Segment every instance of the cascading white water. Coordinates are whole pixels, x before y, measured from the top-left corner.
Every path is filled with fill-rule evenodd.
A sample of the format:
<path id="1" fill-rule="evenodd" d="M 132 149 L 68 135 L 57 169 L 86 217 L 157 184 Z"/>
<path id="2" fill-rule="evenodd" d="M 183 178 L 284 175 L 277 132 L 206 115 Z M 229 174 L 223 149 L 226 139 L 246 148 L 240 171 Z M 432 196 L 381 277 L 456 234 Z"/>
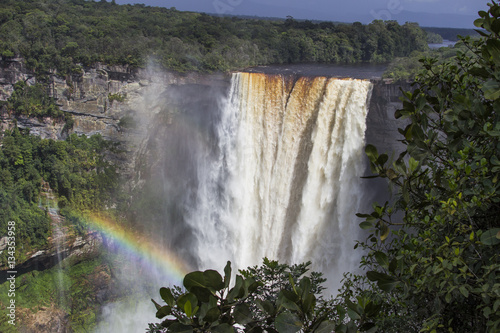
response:
<path id="1" fill-rule="evenodd" d="M 197 252 L 202 268 L 221 268 L 228 259 L 238 268 L 259 264 L 264 257 L 290 263 L 313 261 L 313 269 L 323 271 L 330 281 L 330 287 L 336 287 L 343 273 L 353 269 L 359 260 L 351 255 L 358 228 L 355 212 L 359 212 L 362 195 L 360 178 L 364 172 L 363 153 L 367 108 L 372 86 L 370 81 L 319 77 L 295 79 L 287 76 L 250 73 L 233 74 L 229 95 L 221 104 L 221 118 L 218 128 L 218 150 L 216 158 L 199 156 L 198 175 L 199 183 L 197 205 L 187 220 L 196 234 Z"/>
<path id="2" fill-rule="evenodd" d="M 198 269 L 222 269 L 227 260 L 231 260 L 235 270 L 258 264 L 266 257 L 288 263 L 313 262 L 313 269 L 324 272 L 329 281 L 330 293 L 334 293 L 344 272 L 355 270 L 360 259 L 352 249 L 359 229 L 355 213 L 364 210 L 360 207 L 364 196 L 360 177 L 364 174 L 363 148 L 367 108 L 372 86 L 370 81 L 319 77 L 304 77 L 243 73 L 233 74 L 229 91 L 224 95 L 221 88 L 205 92 L 198 86 L 192 87 L 152 89 L 138 98 L 137 109 L 144 113 L 149 135 L 144 142 L 144 162 L 149 168 L 144 171 L 163 192 L 152 186 L 154 197 L 159 202 L 154 211 L 160 212 L 157 219 L 140 221 L 156 233 L 159 242 L 167 243 L 178 255 Z M 154 308 L 148 298 L 158 299 L 157 289 L 150 291 L 148 284 L 159 287 L 168 285 L 161 275 L 149 270 L 147 275 L 135 274 L 120 267 L 116 279 L 124 289 L 144 287 L 144 299 L 110 304 L 103 311 L 103 320 L 94 332 L 109 332 L 116 329 L 126 332 L 137 332 L 153 320 Z M 160 116 L 163 103 L 167 110 L 177 105 L 181 110 L 172 121 L 163 122 L 149 112 L 155 108 Z M 206 101 L 214 101 L 220 96 L 218 107 Z"/>

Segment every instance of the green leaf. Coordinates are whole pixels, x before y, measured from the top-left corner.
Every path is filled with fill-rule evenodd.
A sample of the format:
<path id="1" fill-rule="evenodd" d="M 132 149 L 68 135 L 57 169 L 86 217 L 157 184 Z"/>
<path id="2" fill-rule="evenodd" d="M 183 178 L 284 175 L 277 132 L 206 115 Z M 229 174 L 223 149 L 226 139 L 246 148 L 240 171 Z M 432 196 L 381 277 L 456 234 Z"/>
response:
<path id="1" fill-rule="evenodd" d="M 343 306 L 339 305 L 338 304 L 335 308 L 337 312 L 339 319 L 340 322 L 343 322 L 346 314 L 346 310 Z"/>
<path id="2" fill-rule="evenodd" d="M 375 323 L 365 323 L 360 327 L 360 331 L 362 332 L 369 333 L 376 333 L 378 330 L 378 328 Z"/>
<path id="3" fill-rule="evenodd" d="M 381 234 L 380 236 L 380 240 L 383 241 L 389 236 L 390 232 L 390 230 L 388 226 L 384 223 L 382 223 L 381 226 L 381 231 L 380 229 Z"/>
<path id="4" fill-rule="evenodd" d="M 488 12 L 487 12 L 483 10 L 482 10 L 478 12 L 478 15 L 483 18 L 487 17 L 488 16 Z"/>
<path id="5" fill-rule="evenodd" d="M 358 331 L 356 323 L 353 321 L 349 321 L 347 325 L 347 329 L 346 333 L 358 333 Z"/>
<path id="6" fill-rule="evenodd" d="M 178 323 L 174 323 L 168 327 L 168 332 L 179 333 L 192 333 L 193 331 L 193 327 L 191 326 L 185 325 Z"/>
<path id="7" fill-rule="evenodd" d="M 420 126 L 419 126 L 415 123 L 413 123 L 411 127 L 412 136 L 414 140 L 417 140 L 422 141 L 426 139 L 424 132 Z"/>
<path id="8" fill-rule="evenodd" d="M 288 290 L 285 289 L 280 292 L 280 294 L 281 296 L 286 298 L 293 302 L 298 302 L 300 298 L 295 292 L 292 292 Z"/>
<path id="9" fill-rule="evenodd" d="M 479 28 L 482 28 L 483 22 L 484 24 L 484 19 L 480 18 L 478 20 L 477 18 L 474 22 L 474 25 Z"/>
<path id="10" fill-rule="evenodd" d="M 188 274 L 184 277 L 183 284 L 186 289 L 186 290 L 190 291 L 190 289 L 194 286 L 202 287 L 206 287 L 204 276 L 202 271 L 195 271 Z"/>
<path id="11" fill-rule="evenodd" d="M 302 293 L 301 298 L 304 298 L 310 293 L 312 284 L 310 279 L 307 277 L 303 277 L 299 283 L 299 286 L 302 291 Z"/>
<path id="12" fill-rule="evenodd" d="M 469 72 L 470 74 L 481 77 L 482 78 L 487 78 L 489 77 L 489 73 L 485 68 L 481 67 L 474 67 L 469 70 Z"/>
<path id="13" fill-rule="evenodd" d="M 322 321 L 316 330 L 313 331 L 316 333 L 330 333 L 335 331 L 336 327 L 336 326 L 335 322 L 327 320 L 323 320 L 325 321 Z"/>
<path id="14" fill-rule="evenodd" d="M 377 282 L 378 287 L 382 290 L 388 292 L 392 291 L 399 283 L 400 282 L 394 279 L 388 279 L 386 280 L 381 280 Z"/>
<path id="15" fill-rule="evenodd" d="M 174 306 L 175 304 L 175 300 L 170 289 L 168 288 L 162 287 L 160 290 L 160 295 L 165 302 L 170 306 Z"/>
<path id="16" fill-rule="evenodd" d="M 219 333 L 233 333 L 235 332 L 234 328 L 230 325 L 226 323 L 224 323 L 213 327 L 211 327 L 210 332 Z"/>
<path id="17" fill-rule="evenodd" d="M 244 287 L 243 289 L 244 282 L 243 277 L 237 274 L 236 279 L 236 283 L 234 287 L 230 290 L 227 296 L 227 301 L 231 302 L 235 300 L 233 299 L 240 298 L 244 295 Z"/>
<path id="18" fill-rule="evenodd" d="M 256 323 L 250 323 L 246 325 L 245 329 L 245 333 L 264 333 L 264 331 L 262 327 L 261 327 Z"/>
<path id="19" fill-rule="evenodd" d="M 352 320 L 360 320 L 361 318 L 359 314 L 357 312 L 350 308 L 349 309 L 348 307 L 347 312 L 349 316 Z"/>
<path id="20" fill-rule="evenodd" d="M 186 275 L 183 281 L 184 286 L 189 292 L 194 287 L 200 287 L 209 289 L 214 291 L 218 291 L 224 288 L 224 283 L 221 276 L 217 271 L 213 270 L 208 270 L 203 272 L 198 271 L 192 272 Z"/>
<path id="21" fill-rule="evenodd" d="M 399 281 L 392 277 L 386 274 L 374 271 L 370 271 L 366 273 L 367 278 L 371 281 L 377 281 L 377 283 L 378 287 L 384 291 L 389 292 L 396 287 L 399 282 Z"/>
<path id="22" fill-rule="evenodd" d="M 485 318 L 489 318 L 490 314 L 491 316 L 492 311 L 490 307 L 485 307 L 483 310 L 483 314 Z"/>
<path id="23" fill-rule="evenodd" d="M 161 319 L 171 314 L 171 307 L 169 306 L 163 306 L 157 311 L 156 316 L 159 319 Z"/>
<path id="24" fill-rule="evenodd" d="M 165 320 L 161 323 L 161 325 L 162 327 L 167 328 L 171 326 L 172 324 L 177 323 L 179 322 L 176 320 L 167 319 Z"/>
<path id="25" fill-rule="evenodd" d="M 212 288 L 216 291 L 222 290 L 223 289 L 225 285 L 223 281 L 222 277 L 217 271 L 213 270 L 207 270 L 203 272 L 203 277 L 204 275 L 205 282 L 208 288 Z"/>
<path id="26" fill-rule="evenodd" d="M 373 224 L 370 222 L 365 221 L 365 222 L 360 223 L 359 225 L 361 229 L 366 230 L 372 228 L 373 228 Z"/>
<path id="27" fill-rule="evenodd" d="M 417 168 L 419 164 L 418 160 L 417 162 L 413 157 L 410 157 L 409 162 L 409 164 L 410 172 L 414 172 Z"/>
<path id="28" fill-rule="evenodd" d="M 365 309 L 365 314 L 369 317 L 374 317 L 378 315 L 382 306 L 381 304 L 376 304 L 370 301 L 366 306 Z"/>
<path id="29" fill-rule="evenodd" d="M 279 315 L 276 318 L 275 322 L 275 326 L 276 328 L 279 333 L 294 333 L 299 331 L 303 326 L 303 325 L 299 318 L 295 315 L 289 312 L 284 312 Z"/>
<path id="30" fill-rule="evenodd" d="M 300 307 L 295 303 L 299 301 L 299 297 L 294 293 L 288 290 L 282 290 L 279 294 L 278 298 L 277 305 L 293 311 L 300 311 Z"/>
<path id="31" fill-rule="evenodd" d="M 210 296 L 210 298 L 207 304 L 208 304 L 209 308 L 216 307 L 218 304 L 217 298 L 213 296 Z"/>
<path id="32" fill-rule="evenodd" d="M 220 318 L 221 314 L 221 313 L 218 307 L 213 307 L 207 311 L 206 315 L 202 318 L 205 322 L 212 323 L 216 321 Z"/>
<path id="33" fill-rule="evenodd" d="M 451 292 L 448 292 L 445 296 L 445 301 L 448 303 L 450 303 L 452 299 L 452 297 Z"/>
<path id="34" fill-rule="evenodd" d="M 469 292 L 465 286 L 461 286 L 459 289 L 459 290 L 464 297 L 467 298 L 468 298 L 469 294 Z"/>
<path id="35" fill-rule="evenodd" d="M 316 302 L 316 298 L 314 294 L 311 293 L 303 297 L 303 309 L 304 313 L 309 313 L 314 309 Z"/>
<path id="36" fill-rule="evenodd" d="M 196 315 L 202 322 L 203 320 L 203 319 L 206 315 L 210 307 L 208 303 L 202 303 Z"/>
<path id="37" fill-rule="evenodd" d="M 348 328 L 345 324 L 341 324 L 337 326 L 335 332 L 338 333 L 347 333 L 348 329 Z"/>
<path id="38" fill-rule="evenodd" d="M 258 299 L 255 301 L 259 309 L 260 309 L 268 314 L 268 315 L 273 316 L 275 312 L 274 304 L 268 301 Z"/>
<path id="39" fill-rule="evenodd" d="M 497 64 L 500 57 L 500 41 L 496 39 L 488 39 L 486 45 L 486 47 L 492 59 Z"/>
<path id="40" fill-rule="evenodd" d="M 493 228 L 491 229 L 486 231 L 481 234 L 480 241 L 484 244 L 490 246 L 492 246 L 500 244 L 500 228 Z"/>
<path id="41" fill-rule="evenodd" d="M 239 304 L 234 308 L 233 313 L 235 321 L 240 324 L 245 325 L 249 323 L 253 320 L 252 315 L 252 314 L 248 305 L 244 304 Z"/>
<path id="42" fill-rule="evenodd" d="M 387 154 L 382 154 L 378 157 L 377 161 L 377 165 L 378 164 L 382 166 L 387 162 L 389 158 Z"/>
<path id="43" fill-rule="evenodd" d="M 177 304 L 180 309 L 185 310 L 185 306 L 188 301 L 191 305 L 191 308 L 193 305 L 197 307 L 198 301 L 197 297 L 193 294 L 192 293 L 188 293 L 179 297 L 177 301 Z"/>
<path id="44" fill-rule="evenodd" d="M 388 268 L 389 266 L 389 261 L 387 256 L 385 253 L 378 251 L 376 251 L 374 255 L 379 265 L 385 268 Z"/>
<path id="45" fill-rule="evenodd" d="M 497 299 L 494 304 L 493 309 L 494 312 L 498 312 L 497 311 L 500 307 L 500 299 Z"/>
<path id="46" fill-rule="evenodd" d="M 184 305 L 184 313 L 185 313 L 187 317 L 192 317 L 193 315 L 192 309 L 192 305 L 190 301 L 188 300 L 187 300 Z"/>
<path id="47" fill-rule="evenodd" d="M 389 272 L 394 273 L 395 273 L 395 272 L 398 267 L 398 261 L 395 257 L 390 263 L 389 268 Z"/>
<path id="48" fill-rule="evenodd" d="M 159 310 L 162 306 L 159 304 L 153 299 L 150 300 L 154 303 L 154 304 L 157 310 Z"/>
<path id="49" fill-rule="evenodd" d="M 378 158 L 378 153 L 376 147 L 370 144 L 368 144 L 365 149 L 365 152 L 371 162 L 376 162 Z"/>
<path id="50" fill-rule="evenodd" d="M 250 277 L 244 281 L 244 285 L 245 295 L 246 296 L 253 293 L 259 286 L 260 284 L 257 282 L 256 282 L 254 278 Z"/>
<path id="51" fill-rule="evenodd" d="M 201 287 L 195 286 L 193 286 L 190 291 L 192 293 L 197 297 L 200 302 L 208 302 L 210 296 L 212 296 L 212 292 L 209 289 Z"/>
<path id="52" fill-rule="evenodd" d="M 482 91 L 484 92 L 484 96 L 486 99 L 493 100 L 500 98 L 500 84 L 498 81 L 490 80 L 483 85 Z"/>

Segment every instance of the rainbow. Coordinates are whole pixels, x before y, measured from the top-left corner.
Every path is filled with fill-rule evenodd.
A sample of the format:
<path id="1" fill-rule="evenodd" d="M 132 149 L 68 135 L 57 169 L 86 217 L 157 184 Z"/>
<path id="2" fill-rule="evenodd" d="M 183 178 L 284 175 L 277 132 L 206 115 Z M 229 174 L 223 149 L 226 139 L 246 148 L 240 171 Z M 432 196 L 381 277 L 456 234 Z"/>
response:
<path id="1" fill-rule="evenodd" d="M 114 248 L 118 248 L 120 253 L 124 253 L 131 257 L 135 260 L 140 261 L 142 265 L 147 264 L 151 270 L 159 271 L 162 275 L 162 279 L 164 279 L 170 283 L 174 283 L 180 285 L 185 275 L 192 270 L 185 262 L 174 253 L 161 244 L 153 241 L 143 234 L 137 231 L 129 230 L 111 219 L 95 215 L 87 215 L 83 218 L 91 230 L 99 231 L 108 240 L 107 243 L 111 243 Z"/>

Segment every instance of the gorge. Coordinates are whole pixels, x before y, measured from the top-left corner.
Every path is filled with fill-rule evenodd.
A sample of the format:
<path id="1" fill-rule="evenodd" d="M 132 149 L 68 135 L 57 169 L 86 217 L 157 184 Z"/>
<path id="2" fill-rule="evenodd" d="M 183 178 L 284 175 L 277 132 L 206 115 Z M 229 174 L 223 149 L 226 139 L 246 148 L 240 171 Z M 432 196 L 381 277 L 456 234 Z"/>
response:
<path id="1" fill-rule="evenodd" d="M 286 262 L 314 261 L 314 269 L 325 272 L 332 292 L 338 286 L 342 273 L 356 268 L 360 254 L 352 254 L 353 241 L 358 237 L 358 225 L 356 215 L 374 192 L 371 185 L 360 179 L 367 172 L 363 153 L 365 135 L 371 143 L 390 149 L 391 138 L 397 131 L 391 116 L 397 103 L 398 87 L 365 74 L 365 79 L 336 78 L 334 74 L 323 76 L 292 73 L 288 74 L 235 73 L 228 77 L 218 75 L 206 76 L 180 76 L 150 71 L 134 73 L 118 68 L 102 68 L 90 70 L 74 80 L 54 79 L 52 94 L 64 110 L 75 116 L 74 132 L 87 135 L 99 133 L 109 139 L 126 143 L 128 157 L 121 167 L 131 194 L 130 207 L 131 222 L 146 233 L 150 242 L 162 244 L 176 255 L 190 269 L 221 268 L 230 259 L 236 269 L 258 264 L 264 256 Z M 112 317 L 117 312 L 104 310 L 103 320 L 115 328 L 120 318 L 124 330 L 134 332 L 150 322 L 149 299 L 163 285 L 180 282 L 166 280 L 161 271 L 149 271 L 147 277 L 134 273 L 143 270 L 129 267 L 124 272 L 115 274 L 115 278 L 127 276 L 122 285 L 143 284 L 148 286 L 146 298 L 130 313 L 119 312 L 116 322 Z M 49 121 L 32 128 L 42 136 L 59 135 Z M 119 123 L 126 115 L 136 123 L 132 128 L 120 128 Z M 105 235 L 106 244 L 116 250 L 116 240 Z M 124 101 L 110 101 L 110 95 L 126 96 Z M 101 324 L 96 331 L 106 332 L 106 324 Z M 20 124 L 29 128 L 31 119 Z M 68 95 L 71 86 L 74 93 Z"/>

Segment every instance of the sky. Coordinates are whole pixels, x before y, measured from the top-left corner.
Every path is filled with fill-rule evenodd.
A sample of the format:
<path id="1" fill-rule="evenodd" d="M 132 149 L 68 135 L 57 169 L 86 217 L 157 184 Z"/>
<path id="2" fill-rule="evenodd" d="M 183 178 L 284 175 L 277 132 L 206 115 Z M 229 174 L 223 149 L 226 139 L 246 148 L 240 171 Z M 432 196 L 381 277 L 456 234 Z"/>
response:
<path id="1" fill-rule="evenodd" d="M 169 8 L 174 7 L 178 10 L 203 12 L 217 14 L 250 15 L 285 18 L 291 16 L 297 19 L 324 20 L 332 21 L 369 23 L 375 19 L 394 20 L 404 23 L 408 21 L 417 22 L 422 26 L 468 28 L 473 28 L 473 21 L 478 17 L 477 12 L 481 10 L 487 10 L 487 0 L 116 0 L 118 4 L 131 3 L 141 3 L 152 6 L 160 6 Z"/>

